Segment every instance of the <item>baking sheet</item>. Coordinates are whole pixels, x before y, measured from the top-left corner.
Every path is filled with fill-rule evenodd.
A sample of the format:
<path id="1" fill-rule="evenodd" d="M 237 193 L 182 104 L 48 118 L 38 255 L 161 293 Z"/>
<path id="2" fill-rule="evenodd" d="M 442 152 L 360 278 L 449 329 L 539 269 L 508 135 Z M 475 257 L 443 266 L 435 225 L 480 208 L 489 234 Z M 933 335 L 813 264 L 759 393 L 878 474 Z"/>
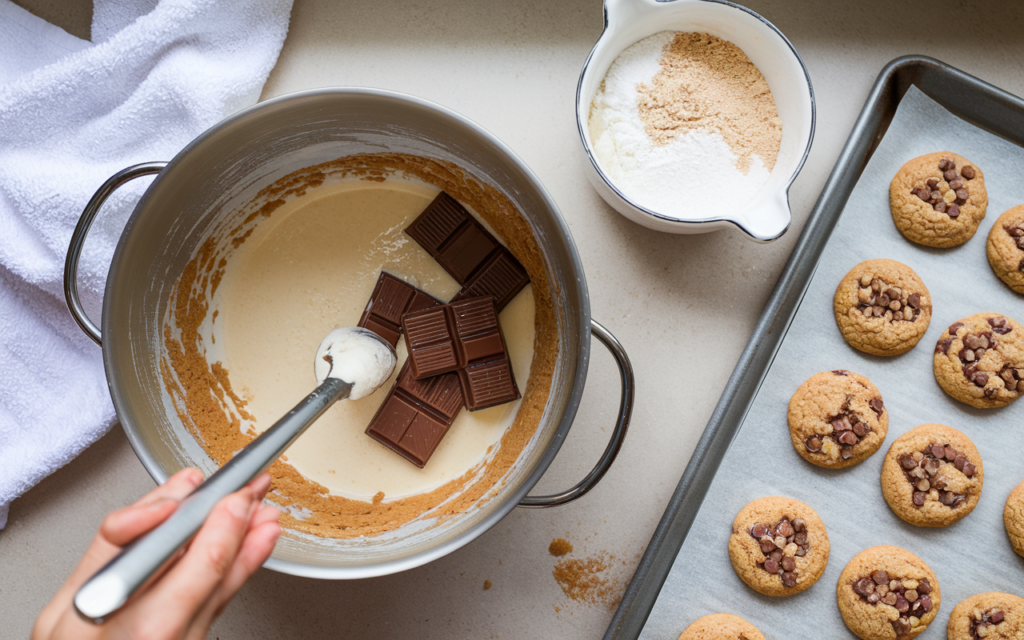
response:
<path id="1" fill-rule="evenodd" d="M 937 386 L 932 373 L 932 350 L 941 333 L 956 319 L 982 311 L 996 311 L 1024 321 L 1024 301 L 994 276 L 985 257 L 986 234 L 1003 211 L 1024 201 L 1024 149 L 957 119 L 917 89 L 909 89 L 885 135 L 862 174 L 827 245 L 799 309 L 734 442 L 727 453 L 641 634 L 642 639 L 676 638 L 689 623 L 705 614 L 723 611 L 747 618 L 769 638 L 803 637 L 852 638 L 835 606 L 835 584 L 846 562 L 866 547 L 894 543 L 919 555 L 937 575 L 943 596 L 938 616 L 921 638 L 943 638 L 949 613 L 958 601 L 981 591 L 1005 591 L 1024 596 L 1024 560 L 1012 552 L 1003 527 L 1002 512 L 1007 495 L 1024 477 L 1024 400 L 998 410 L 980 411 L 951 399 Z M 904 523 L 887 507 L 879 488 L 880 465 L 891 442 L 914 426 L 929 422 L 947 424 L 964 432 L 977 445 L 985 463 L 986 483 L 977 509 L 964 520 L 944 529 L 921 529 Z M 768 495 L 786 495 L 806 502 L 815 509 L 827 525 L 832 549 L 828 567 L 816 586 L 788 598 L 768 598 L 749 589 L 735 574 L 728 559 L 727 542 L 734 516 L 749 500 Z M 879 387 L 891 418 L 886 442 L 874 456 L 849 470 L 829 471 L 806 463 L 791 447 L 786 419 L 789 398 L 801 383 L 816 372 L 844 368 L 866 375 Z M 910 158 L 940 150 L 954 151 L 977 163 L 985 173 L 990 208 L 977 233 L 969 242 L 954 249 L 936 250 L 909 243 L 894 229 L 888 204 L 888 185 L 895 172 Z M 838 281 L 859 261 L 885 257 L 907 263 L 923 278 L 934 300 L 931 325 L 918 346 L 902 356 L 883 358 L 864 354 L 846 345 L 835 326 L 831 300 Z"/>

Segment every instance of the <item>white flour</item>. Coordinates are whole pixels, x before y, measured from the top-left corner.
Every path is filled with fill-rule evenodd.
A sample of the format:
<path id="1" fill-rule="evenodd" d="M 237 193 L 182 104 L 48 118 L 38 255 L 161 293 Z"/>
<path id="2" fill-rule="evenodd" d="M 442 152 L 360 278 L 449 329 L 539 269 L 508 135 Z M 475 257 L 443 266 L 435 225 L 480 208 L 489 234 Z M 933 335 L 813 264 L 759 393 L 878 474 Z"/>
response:
<path id="1" fill-rule="evenodd" d="M 646 132 L 638 110 L 638 84 L 650 82 L 659 70 L 663 49 L 677 34 L 665 31 L 641 40 L 623 51 L 611 66 L 591 105 L 589 126 L 592 148 L 601 168 L 624 195 L 638 205 L 668 216 L 689 219 L 699 219 L 731 215 L 751 202 L 770 174 L 759 155 L 753 156 L 749 172 L 745 175 L 736 167 L 738 158 L 719 133 L 697 130 L 678 136 L 666 145 L 656 146 Z"/>

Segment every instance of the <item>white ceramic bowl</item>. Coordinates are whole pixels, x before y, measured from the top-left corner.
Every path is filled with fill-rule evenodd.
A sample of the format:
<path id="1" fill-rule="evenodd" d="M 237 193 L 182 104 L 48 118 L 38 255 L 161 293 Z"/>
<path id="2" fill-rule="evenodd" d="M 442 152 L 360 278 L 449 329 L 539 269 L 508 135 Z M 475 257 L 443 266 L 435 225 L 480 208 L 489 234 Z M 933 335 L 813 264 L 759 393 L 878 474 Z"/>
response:
<path id="1" fill-rule="evenodd" d="M 626 217 L 642 225 L 660 231 L 685 234 L 703 233 L 731 226 L 737 227 L 755 241 L 766 242 L 777 239 L 788 229 L 792 219 L 787 190 L 803 165 L 810 148 L 815 122 L 815 103 L 810 78 L 802 61 L 791 44 L 779 30 L 753 11 L 723 0 L 604 0 L 605 29 L 585 63 L 578 83 L 576 108 L 578 129 L 587 159 L 585 166 L 593 186 L 610 205 Z M 638 41 L 661 31 L 704 32 L 723 38 L 739 46 L 763 74 L 772 92 L 784 128 L 778 157 L 770 177 L 746 208 L 725 216 L 710 210 L 694 211 L 692 217 L 682 218 L 666 215 L 641 206 L 623 194 L 601 168 L 592 150 L 588 122 L 591 103 L 610 66 L 622 51 Z"/>

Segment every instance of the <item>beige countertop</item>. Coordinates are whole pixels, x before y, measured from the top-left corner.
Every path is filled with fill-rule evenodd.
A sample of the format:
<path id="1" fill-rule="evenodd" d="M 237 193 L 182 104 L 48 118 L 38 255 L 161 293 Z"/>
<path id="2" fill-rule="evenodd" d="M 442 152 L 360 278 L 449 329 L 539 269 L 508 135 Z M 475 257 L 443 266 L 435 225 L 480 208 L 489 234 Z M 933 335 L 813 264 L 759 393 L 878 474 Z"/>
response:
<path id="1" fill-rule="evenodd" d="M 563 594 L 552 574 L 556 561 L 546 550 L 553 537 L 566 537 L 576 548 L 569 558 L 615 557 L 601 576 L 620 594 L 646 545 L 879 70 L 891 59 L 906 54 L 932 55 L 1018 95 L 1024 95 L 1024 5 L 1016 3 L 752 0 L 746 4 L 778 26 L 792 41 L 810 70 L 817 101 L 817 132 L 808 162 L 791 190 L 795 224 L 779 242 L 757 246 L 733 231 L 691 237 L 657 234 L 623 219 L 597 196 L 583 174 L 574 114 L 575 87 L 581 65 L 602 28 L 601 0 L 415 1 L 296 0 L 289 36 L 262 95 L 267 98 L 302 89 L 343 85 L 374 86 L 413 94 L 455 109 L 493 132 L 525 160 L 548 187 L 570 226 L 586 271 L 594 316 L 625 344 L 637 373 L 637 401 L 630 433 L 618 461 L 595 491 L 573 504 L 552 510 L 516 510 L 475 542 L 443 559 L 403 574 L 356 582 L 324 582 L 260 571 L 216 623 L 212 635 L 219 638 L 593 638 L 602 635 L 613 613 L 607 604 L 576 602 Z M 73 568 L 105 513 L 136 499 L 154 486 L 117 426 L 108 436 L 11 506 L 9 526 L 0 533 L 0 637 L 26 637 L 35 616 Z M 596 344 L 582 406 L 568 440 L 537 490 L 563 489 L 581 478 L 601 454 L 617 408 L 620 383 L 611 358 Z M 79 36 L 88 34 L 88 0 L 65 4 L 44 0 L 18 1 Z"/>

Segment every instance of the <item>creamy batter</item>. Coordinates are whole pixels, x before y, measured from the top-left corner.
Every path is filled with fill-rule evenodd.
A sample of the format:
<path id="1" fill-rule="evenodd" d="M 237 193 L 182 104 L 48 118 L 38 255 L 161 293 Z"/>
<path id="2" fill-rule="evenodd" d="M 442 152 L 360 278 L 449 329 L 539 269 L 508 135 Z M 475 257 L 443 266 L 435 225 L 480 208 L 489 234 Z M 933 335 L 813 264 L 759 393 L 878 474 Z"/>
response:
<path id="1" fill-rule="evenodd" d="M 437 187 L 415 179 L 392 176 L 382 182 L 348 179 L 327 182 L 275 209 L 231 255 L 210 307 L 209 340 L 205 340 L 209 362 L 220 361 L 228 372 L 232 389 L 246 402 L 241 431 L 256 434 L 269 427 L 315 387 L 314 358 L 318 344 L 333 328 L 356 325 L 382 269 L 443 300 L 449 300 L 461 286 L 403 231 L 437 194 Z M 396 373 L 375 392 L 365 398 L 337 403 L 288 450 L 285 460 L 304 476 L 326 487 L 332 494 L 369 501 L 383 492 L 383 502 L 429 491 L 481 465 L 514 420 L 521 401 L 476 412 L 462 411 L 426 466 L 420 470 L 364 434 L 367 425 L 388 392 L 407 355 L 403 337 L 399 343 Z M 534 352 L 534 295 L 529 285 L 499 315 L 515 376 L 521 386 L 527 381 Z"/>

